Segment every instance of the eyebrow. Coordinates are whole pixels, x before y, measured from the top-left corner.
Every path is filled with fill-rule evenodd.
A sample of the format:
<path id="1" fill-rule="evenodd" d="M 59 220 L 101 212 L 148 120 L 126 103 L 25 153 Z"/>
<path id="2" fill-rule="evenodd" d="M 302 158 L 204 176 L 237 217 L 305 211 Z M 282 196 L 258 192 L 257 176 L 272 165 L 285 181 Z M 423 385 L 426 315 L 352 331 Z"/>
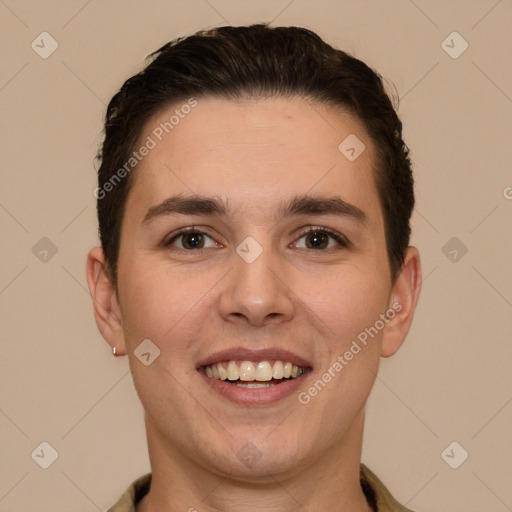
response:
<path id="1" fill-rule="evenodd" d="M 302 215 L 333 215 L 350 218 L 362 224 L 366 224 L 367 216 L 361 209 L 337 196 L 320 196 L 298 195 L 281 203 L 277 210 L 277 219 L 285 218 Z M 150 207 L 141 224 L 148 224 L 153 220 L 159 217 L 177 215 L 213 215 L 224 217 L 228 215 L 228 205 L 220 197 L 210 197 L 199 195 L 192 195 L 188 196 L 178 195 L 166 199 L 158 205 Z"/>

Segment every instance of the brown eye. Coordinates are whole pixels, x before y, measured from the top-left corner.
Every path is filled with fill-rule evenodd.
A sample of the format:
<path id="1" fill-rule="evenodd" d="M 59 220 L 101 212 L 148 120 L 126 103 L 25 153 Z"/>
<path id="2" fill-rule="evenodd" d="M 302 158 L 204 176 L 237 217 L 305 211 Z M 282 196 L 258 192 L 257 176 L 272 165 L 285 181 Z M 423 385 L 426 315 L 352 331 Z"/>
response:
<path id="1" fill-rule="evenodd" d="M 182 230 L 166 242 L 163 244 L 167 247 L 174 247 L 178 249 L 190 251 L 196 250 L 200 250 L 214 247 L 218 247 L 218 244 L 208 235 L 196 229 L 189 229 L 187 230 Z"/>
<path id="2" fill-rule="evenodd" d="M 329 236 L 321 232 L 313 231 L 305 235 L 306 239 L 306 244 L 309 249 L 324 249 L 328 246 L 329 242 Z"/>
<path id="3" fill-rule="evenodd" d="M 203 234 L 199 233 L 187 233 L 182 235 L 181 234 L 182 243 L 183 247 L 187 249 L 194 249 L 203 248 L 204 242 L 204 238 Z"/>
<path id="4" fill-rule="evenodd" d="M 294 242 L 294 247 L 301 248 L 312 250 L 340 249 L 349 247 L 350 243 L 344 236 L 334 231 L 327 228 L 311 228 L 300 236 L 297 242 Z M 304 245 L 298 242 L 304 238 Z"/>

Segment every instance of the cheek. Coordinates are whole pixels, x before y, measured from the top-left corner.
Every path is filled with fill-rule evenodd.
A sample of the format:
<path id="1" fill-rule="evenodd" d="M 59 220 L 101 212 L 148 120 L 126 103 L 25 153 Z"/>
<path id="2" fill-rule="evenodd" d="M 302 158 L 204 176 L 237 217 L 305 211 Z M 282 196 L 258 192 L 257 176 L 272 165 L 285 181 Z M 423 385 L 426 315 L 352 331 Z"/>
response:
<path id="1" fill-rule="evenodd" d="M 133 345 L 140 338 L 149 338 L 155 341 L 159 346 L 163 335 L 171 330 L 176 323 L 185 315 L 188 301 L 178 283 L 174 283 L 174 286 L 170 286 L 165 277 L 149 272 L 137 273 L 133 272 L 123 292 L 125 300 L 122 304 L 123 327 L 128 345 Z"/>
<path id="2" fill-rule="evenodd" d="M 328 339 L 332 340 L 331 348 L 342 348 L 353 340 L 366 328 L 372 327 L 386 309 L 390 287 L 385 275 L 377 269 L 373 270 L 367 265 L 364 269 L 351 265 L 336 274 L 331 275 L 328 279 L 315 279 L 308 278 L 304 285 L 301 299 L 320 321 L 320 325 L 324 325 L 323 332 Z"/>
<path id="3" fill-rule="evenodd" d="M 165 266 L 157 268 L 147 265 L 133 266 L 124 276 L 124 288 L 120 291 L 123 322 L 123 329 L 132 375 L 137 392 L 148 414 L 161 415 L 169 425 L 179 426 L 179 416 L 184 417 L 186 410 L 185 405 L 190 398 L 184 391 L 183 383 L 195 372 L 190 356 L 197 339 L 201 338 L 200 328 L 204 323 L 200 317 L 211 305 L 209 297 L 204 294 L 212 286 L 209 279 L 202 279 L 200 284 L 199 279 L 180 279 L 176 271 L 171 274 Z M 144 365 L 144 361 L 137 358 L 138 346 L 147 338 L 157 347 L 158 355 L 148 366 Z M 156 350 L 150 345 L 149 351 Z M 155 394 L 155 388 L 161 391 Z"/>
<path id="4" fill-rule="evenodd" d="M 125 276 L 119 276 L 123 279 L 124 287 L 121 291 L 121 311 L 126 342 L 131 350 L 146 337 L 153 340 L 162 351 L 162 356 L 166 356 L 167 348 L 172 347 L 173 357 L 187 348 L 183 344 L 192 343 L 204 322 L 204 316 L 210 313 L 213 307 L 214 293 L 208 293 L 220 279 L 221 274 L 215 270 L 208 272 L 189 272 L 185 275 L 178 269 L 161 264 L 153 265 L 147 261 L 142 261 L 126 268 Z"/>

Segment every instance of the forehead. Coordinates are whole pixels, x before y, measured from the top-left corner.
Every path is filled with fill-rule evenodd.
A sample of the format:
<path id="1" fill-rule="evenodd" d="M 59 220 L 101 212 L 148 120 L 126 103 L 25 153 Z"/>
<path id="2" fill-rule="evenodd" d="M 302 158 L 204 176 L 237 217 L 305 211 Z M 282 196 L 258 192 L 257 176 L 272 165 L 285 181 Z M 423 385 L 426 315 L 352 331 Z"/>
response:
<path id="1" fill-rule="evenodd" d="M 218 98 L 204 98 L 173 105 L 152 118 L 143 131 L 139 145 L 151 141 L 152 148 L 135 169 L 129 200 L 134 208 L 143 204 L 148 207 L 176 194 L 198 194 L 229 198 L 229 202 L 247 210 L 252 207 L 253 214 L 263 216 L 262 205 L 281 202 L 283 197 L 310 193 L 319 194 L 336 194 L 368 211 L 369 218 L 379 203 L 374 183 L 374 147 L 361 122 L 342 109 L 312 102 L 300 97 L 274 98 L 230 101 Z"/>

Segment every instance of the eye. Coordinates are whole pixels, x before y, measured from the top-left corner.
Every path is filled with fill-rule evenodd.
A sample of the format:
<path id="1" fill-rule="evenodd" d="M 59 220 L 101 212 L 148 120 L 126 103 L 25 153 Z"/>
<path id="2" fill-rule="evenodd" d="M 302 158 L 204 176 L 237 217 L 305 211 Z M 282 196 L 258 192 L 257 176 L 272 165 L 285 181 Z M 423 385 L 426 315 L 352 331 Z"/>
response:
<path id="1" fill-rule="evenodd" d="M 177 233 L 164 243 L 165 247 L 172 246 L 182 250 L 198 250 L 221 246 L 215 240 L 205 233 L 194 227 L 190 227 L 182 230 Z"/>
<path id="2" fill-rule="evenodd" d="M 337 232 L 327 228 L 317 227 L 310 228 L 300 236 L 298 240 L 304 239 L 305 245 L 306 246 L 300 247 L 298 242 L 294 242 L 294 247 L 314 250 L 320 250 L 340 248 L 345 248 L 349 247 L 350 243 L 344 236 Z M 332 243 L 333 239 L 336 243 Z"/>

